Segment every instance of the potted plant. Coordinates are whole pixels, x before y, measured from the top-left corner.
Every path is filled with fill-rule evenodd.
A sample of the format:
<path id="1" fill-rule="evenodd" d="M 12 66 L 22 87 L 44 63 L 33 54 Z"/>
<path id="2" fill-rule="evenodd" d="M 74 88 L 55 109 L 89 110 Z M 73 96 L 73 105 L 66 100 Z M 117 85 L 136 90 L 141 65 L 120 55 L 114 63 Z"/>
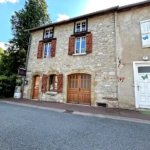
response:
<path id="1" fill-rule="evenodd" d="M 22 78 L 18 78 L 16 81 L 15 91 L 14 94 L 14 98 L 20 98 L 21 96 L 21 88 L 22 82 L 23 84 Z"/>

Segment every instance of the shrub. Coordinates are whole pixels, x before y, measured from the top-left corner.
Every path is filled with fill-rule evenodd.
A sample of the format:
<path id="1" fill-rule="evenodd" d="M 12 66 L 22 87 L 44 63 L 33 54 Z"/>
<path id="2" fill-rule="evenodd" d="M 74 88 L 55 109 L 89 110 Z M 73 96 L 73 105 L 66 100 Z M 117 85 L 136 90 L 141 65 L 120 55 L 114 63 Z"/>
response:
<path id="1" fill-rule="evenodd" d="M 14 93 L 14 91 L 16 84 L 16 75 L 10 75 L 12 76 L 7 77 L 9 76 L 0 76 L 0 98 L 8 97 L 12 97 Z"/>

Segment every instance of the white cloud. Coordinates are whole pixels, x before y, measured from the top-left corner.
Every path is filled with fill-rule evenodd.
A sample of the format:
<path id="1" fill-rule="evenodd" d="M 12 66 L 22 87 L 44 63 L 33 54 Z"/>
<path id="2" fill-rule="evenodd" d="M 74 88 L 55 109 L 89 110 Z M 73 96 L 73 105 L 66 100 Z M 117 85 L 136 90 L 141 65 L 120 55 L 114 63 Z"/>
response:
<path id="1" fill-rule="evenodd" d="M 9 43 L 0 42 L 0 47 L 4 50 L 8 49 L 6 48 L 8 47 L 4 44 L 8 44 Z"/>
<path id="2" fill-rule="evenodd" d="M 88 0 L 85 6 L 85 8 L 82 13 L 83 14 L 89 13 L 100 10 L 115 6 L 119 5 L 120 6 L 134 3 L 142 1 L 143 0 L 111 0 L 113 1 L 107 0 Z"/>
<path id="3" fill-rule="evenodd" d="M 65 14 L 58 14 L 59 18 L 58 17 L 57 22 L 60 21 L 69 19 L 70 17 Z"/>
<path id="4" fill-rule="evenodd" d="M 10 2 L 13 3 L 19 2 L 19 0 L 0 0 L 0 3 Z"/>

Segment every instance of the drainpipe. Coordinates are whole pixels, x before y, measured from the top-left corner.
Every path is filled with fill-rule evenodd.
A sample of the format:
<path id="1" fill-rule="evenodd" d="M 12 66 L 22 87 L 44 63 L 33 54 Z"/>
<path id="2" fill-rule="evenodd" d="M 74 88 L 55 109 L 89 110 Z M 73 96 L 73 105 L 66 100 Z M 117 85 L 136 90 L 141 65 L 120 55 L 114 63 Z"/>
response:
<path id="1" fill-rule="evenodd" d="M 119 74 L 118 61 L 118 43 L 117 36 L 118 38 L 117 26 L 118 20 L 117 19 L 118 15 L 117 11 L 114 12 L 114 16 L 115 30 L 115 47 L 116 61 L 116 79 Z M 120 90 L 120 86 L 117 80 L 118 87 L 117 88 L 117 92 L 118 104 L 119 106 L 119 99 L 120 92 L 119 88 Z"/>
<path id="2" fill-rule="evenodd" d="M 30 35 L 28 46 L 28 50 L 27 53 L 25 66 L 26 72 L 27 73 L 28 60 L 30 51 L 31 43 L 32 39 L 32 35 Z M 26 76 L 24 78 L 22 89 L 22 94 L 21 98 L 23 98 L 24 89 L 24 85 Z"/>

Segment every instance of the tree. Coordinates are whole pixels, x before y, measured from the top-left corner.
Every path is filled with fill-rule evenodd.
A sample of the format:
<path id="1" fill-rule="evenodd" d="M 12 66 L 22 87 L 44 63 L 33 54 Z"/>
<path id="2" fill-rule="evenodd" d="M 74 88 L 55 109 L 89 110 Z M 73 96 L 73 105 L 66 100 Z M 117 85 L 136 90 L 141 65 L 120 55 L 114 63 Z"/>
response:
<path id="1" fill-rule="evenodd" d="M 28 49 L 28 45 L 29 39 L 30 34 L 24 30 L 26 30 L 32 28 L 50 23 L 50 19 L 48 14 L 47 11 L 47 6 L 45 0 L 27 0 L 29 1 L 25 1 L 25 4 L 23 8 L 19 11 L 14 13 L 11 18 L 12 30 L 13 37 L 9 42 L 10 44 L 6 46 L 8 47 L 6 52 L 5 50 L 4 53 L 0 55 L 1 59 L 0 60 L 0 97 L 5 97 L 14 95 L 13 94 L 15 85 L 17 74 L 19 67 L 25 67 L 26 54 Z"/>
<path id="2" fill-rule="evenodd" d="M 25 2 L 25 6 L 21 10 L 17 12 L 15 11 L 14 15 L 12 15 L 11 19 L 13 39 L 9 41 L 9 43 L 13 43 L 13 46 L 14 44 L 16 48 L 23 49 L 27 52 L 28 48 L 29 36 L 30 36 L 28 32 L 27 32 L 24 30 L 36 27 L 43 25 L 51 23 L 50 22 L 50 18 L 47 12 L 47 5 L 45 1 L 46 0 L 29 0 Z M 9 51 L 13 49 L 11 48 L 9 48 Z"/>
<path id="3" fill-rule="evenodd" d="M 1 57 L 4 52 L 4 51 L 0 46 L 0 60 L 1 58 Z"/>

